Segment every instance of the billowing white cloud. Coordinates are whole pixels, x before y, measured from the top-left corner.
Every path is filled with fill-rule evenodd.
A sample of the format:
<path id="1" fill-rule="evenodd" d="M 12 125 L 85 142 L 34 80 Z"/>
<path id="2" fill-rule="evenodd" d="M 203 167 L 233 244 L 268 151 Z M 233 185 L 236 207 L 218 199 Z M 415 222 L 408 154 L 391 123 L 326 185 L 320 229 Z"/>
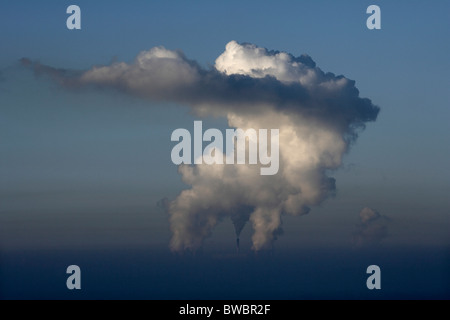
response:
<path id="1" fill-rule="evenodd" d="M 353 80 L 322 71 L 308 55 L 297 57 L 284 52 L 271 51 L 249 44 L 240 44 L 232 40 L 215 62 L 214 68 L 203 69 L 194 61 L 188 60 L 182 53 L 159 47 L 140 53 L 133 63 L 117 63 L 107 66 L 93 68 L 80 74 L 70 75 L 65 71 L 23 60 L 24 64 L 32 65 L 35 71 L 48 74 L 66 86 L 95 86 L 118 89 L 124 92 L 153 100 L 175 102 L 188 105 L 200 116 L 225 116 L 230 127 L 245 129 L 279 129 L 279 142 L 280 162 L 278 174 L 271 176 L 260 176 L 260 165 L 180 165 L 179 170 L 184 182 L 191 186 L 171 202 L 165 203 L 169 216 L 172 233 L 171 248 L 177 250 L 198 248 L 220 220 L 226 216 L 231 218 L 236 227 L 238 235 L 247 221 L 251 222 L 254 232 L 252 239 L 254 249 L 259 250 L 270 244 L 281 231 L 282 214 L 300 215 L 308 213 L 311 207 L 320 203 L 335 192 L 335 180 L 326 174 L 342 165 L 342 158 L 356 138 L 358 129 L 364 128 L 365 123 L 376 119 L 379 109 L 369 99 L 361 98 Z"/>
<path id="2" fill-rule="evenodd" d="M 241 45 L 235 41 L 231 41 L 226 46 L 226 50 L 222 55 L 218 57 L 215 64 L 215 68 L 219 71 L 227 75 L 239 74 L 249 76 L 253 78 L 263 78 L 266 76 L 273 76 L 278 80 L 284 82 L 299 82 L 305 85 L 311 84 L 317 81 L 318 74 L 314 68 L 316 64 L 306 55 L 296 58 L 289 54 L 284 52 L 270 52 L 266 49 L 250 44 Z"/>

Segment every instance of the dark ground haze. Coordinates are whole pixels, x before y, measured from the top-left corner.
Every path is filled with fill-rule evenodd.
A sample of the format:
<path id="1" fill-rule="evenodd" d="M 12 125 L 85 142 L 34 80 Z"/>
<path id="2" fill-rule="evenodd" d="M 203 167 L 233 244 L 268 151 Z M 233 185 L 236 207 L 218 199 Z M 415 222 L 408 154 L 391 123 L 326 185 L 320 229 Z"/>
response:
<path id="1" fill-rule="evenodd" d="M 210 299 L 231 300 L 250 299 L 254 300 L 271 299 L 450 299 L 450 248 L 431 248 L 399 249 L 378 249 L 367 252 L 347 250 L 311 249 L 286 252 L 265 252 L 256 254 L 216 254 L 198 253 L 194 256 L 187 254 L 183 256 L 143 249 L 112 251 L 48 251 L 1 253 L 0 270 L 0 299 L 176 299 L 199 300 Z M 66 267 L 72 264 L 78 264 L 82 271 L 82 291 L 70 291 L 66 289 Z M 366 267 L 375 263 L 381 267 L 381 290 L 370 291 L 366 287 Z"/>

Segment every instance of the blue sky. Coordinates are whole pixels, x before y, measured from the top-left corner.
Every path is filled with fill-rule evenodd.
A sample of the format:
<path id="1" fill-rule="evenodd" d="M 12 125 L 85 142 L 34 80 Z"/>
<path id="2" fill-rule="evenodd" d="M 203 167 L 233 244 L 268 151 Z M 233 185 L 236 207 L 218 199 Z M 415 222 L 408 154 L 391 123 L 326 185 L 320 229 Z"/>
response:
<path id="1" fill-rule="evenodd" d="M 183 187 L 175 168 L 167 161 L 171 146 L 167 138 L 171 131 L 179 127 L 190 127 L 194 119 L 185 108 L 150 107 L 148 103 L 118 94 L 97 92 L 79 93 L 67 92 L 44 80 L 36 81 L 32 75 L 18 67 L 18 59 L 25 57 L 56 67 L 87 69 L 93 65 L 107 64 L 113 60 L 132 61 L 139 52 L 159 45 L 180 50 L 206 67 L 212 65 L 228 41 L 250 42 L 267 48 L 286 51 L 296 55 L 308 53 L 324 71 L 330 71 L 355 80 L 362 96 L 368 97 L 382 109 L 376 124 L 371 122 L 345 160 L 346 169 L 334 173 L 338 180 L 338 197 L 323 204 L 324 215 L 314 214 L 310 218 L 320 223 L 338 215 L 331 212 L 348 202 L 343 210 L 349 222 L 362 206 L 371 205 L 384 213 L 411 224 L 417 219 L 423 227 L 437 228 L 440 239 L 426 238 L 431 243 L 448 243 L 448 238 L 443 239 L 442 223 L 448 223 L 448 203 L 445 192 L 450 176 L 447 166 L 450 152 L 446 142 L 448 135 L 449 98 L 447 73 L 449 66 L 448 20 L 446 16 L 448 5 L 445 1 L 435 1 L 432 5 L 421 2 L 377 2 L 382 10 L 382 31 L 369 31 L 365 26 L 367 1 L 271 2 L 260 3 L 256 1 L 216 3 L 201 1 L 189 4 L 175 1 L 136 2 L 127 6 L 119 1 L 77 2 L 82 10 L 82 31 L 68 31 L 65 26 L 67 2 L 40 1 L 40 2 L 11 1 L 3 4 L 0 31 L 3 47 L 0 56 L 2 71 L 2 136 L 9 137 L 2 142 L 2 190 L 5 209 L 28 208 L 22 197 L 35 197 L 39 204 L 31 207 L 60 210 L 68 200 L 74 208 L 89 208 L 113 205 L 148 207 L 164 196 L 175 196 Z M 59 202 L 51 200 L 55 191 L 66 195 Z M 209 125 L 225 124 L 219 120 L 214 120 Z M 309 217 L 295 222 L 301 226 Z M 93 189 L 87 194 L 81 190 Z"/>
<path id="2" fill-rule="evenodd" d="M 58 68 L 84 70 L 116 60 L 131 62 L 139 52 L 161 45 L 172 50 L 179 49 L 205 67 L 212 66 L 229 41 L 248 42 L 273 50 L 285 51 L 294 55 L 309 54 L 321 69 L 355 80 L 361 96 L 369 98 L 382 109 L 377 121 L 368 125 L 344 160 L 344 167 L 332 174 L 337 180 L 337 194 L 303 217 L 285 217 L 284 233 L 277 242 L 277 247 L 291 250 L 304 247 L 351 247 L 351 239 L 361 208 L 368 206 L 391 218 L 389 234 L 383 242 L 384 246 L 450 246 L 450 204 L 447 194 L 450 186 L 449 149 L 450 85 L 449 1 L 223 1 L 135 1 L 131 4 L 123 1 L 5 1 L 0 6 L 0 225 L 0 249 L 6 252 L 25 249 L 146 247 L 167 250 L 170 236 L 167 216 L 154 204 L 163 197 L 175 198 L 185 187 L 170 158 L 170 133 L 177 128 L 191 128 L 196 117 L 184 106 L 160 105 L 107 90 L 69 91 L 44 78 L 37 78 L 17 62 L 24 57 Z M 230 221 L 220 223 L 204 248 L 210 252 L 234 250 L 234 232 Z M 80 5 L 82 12 L 82 31 L 69 31 L 66 27 L 66 7 L 71 4 Z M 382 29 L 370 31 L 366 27 L 366 8 L 371 4 L 380 5 L 382 14 Z M 251 227 L 247 226 L 242 235 L 241 245 L 250 250 Z M 206 119 L 207 126 L 225 128 L 226 122 L 222 119 Z"/>

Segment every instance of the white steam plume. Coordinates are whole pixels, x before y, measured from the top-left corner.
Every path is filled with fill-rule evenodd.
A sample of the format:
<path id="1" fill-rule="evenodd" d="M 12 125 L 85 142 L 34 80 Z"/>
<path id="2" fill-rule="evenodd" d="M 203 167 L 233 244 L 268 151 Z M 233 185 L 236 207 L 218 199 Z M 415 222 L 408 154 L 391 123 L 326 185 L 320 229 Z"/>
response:
<path id="1" fill-rule="evenodd" d="M 308 213 L 311 206 L 319 204 L 335 192 L 335 180 L 327 175 L 327 171 L 341 167 L 343 156 L 357 137 L 357 130 L 364 128 L 366 122 L 375 121 L 380 109 L 368 99 L 361 98 L 354 82 L 345 77 L 323 72 L 308 55 L 295 57 L 287 53 L 267 50 L 251 44 L 242 44 L 232 41 L 226 45 L 225 52 L 217 58 L 214 68 L 203 69 L 194 61 L 189 60 L 180 52 L 159 47 L 140 53 L 132 64 L 120 63 L 99 67 L 80 73 L 70 73 L 65 70 L 59 70 L 25 59 L 21 61 L 26 65 L 32 66 L 36 72 L 48 74 L 63 85 L 70 87 L 95 86 L 117 89 L 155 101 L 170 101 L 188 105 L 200 116 L 212 115 L 226 117 L 230 127 L 245 129 L 279 129 L 280 165 L 278 175 L 261 177 L 258 165 L 180 165 L 179 170 L 183 181 L 192 187 L 183 191 L 176 199 L 166 204 L 172 232 L 171 247 L 174 251 L 199 248 L 220 220 L 225 217 L 230 217 L 235 225 L 237 237 L 247 221 L 251 222 L 254 232 L 252 238 L 253 250 L 259 250 L 270 244 L 281 231 L 282 214 L 299 215 Z"/>

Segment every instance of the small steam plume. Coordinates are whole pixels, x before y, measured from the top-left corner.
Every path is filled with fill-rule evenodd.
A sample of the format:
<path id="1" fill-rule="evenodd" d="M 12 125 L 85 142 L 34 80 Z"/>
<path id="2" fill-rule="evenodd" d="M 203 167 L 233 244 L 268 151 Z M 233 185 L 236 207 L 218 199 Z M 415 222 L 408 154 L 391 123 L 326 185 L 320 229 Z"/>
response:
<path id="1" fill-rule="evenodd" d="M 365 206 L 361 211 L 359 215 L 360 219 L 360 223 L 358 226 L 357 232 L 354 235 L 354 243 L 355 247 L 359 248 L 366 247 L 372 247 L 378 245 L 383 239 L 387 237 L 388 233 L 388 224 L 390 220 L 389 218 L 380 214 L 379 212 Z"/>

